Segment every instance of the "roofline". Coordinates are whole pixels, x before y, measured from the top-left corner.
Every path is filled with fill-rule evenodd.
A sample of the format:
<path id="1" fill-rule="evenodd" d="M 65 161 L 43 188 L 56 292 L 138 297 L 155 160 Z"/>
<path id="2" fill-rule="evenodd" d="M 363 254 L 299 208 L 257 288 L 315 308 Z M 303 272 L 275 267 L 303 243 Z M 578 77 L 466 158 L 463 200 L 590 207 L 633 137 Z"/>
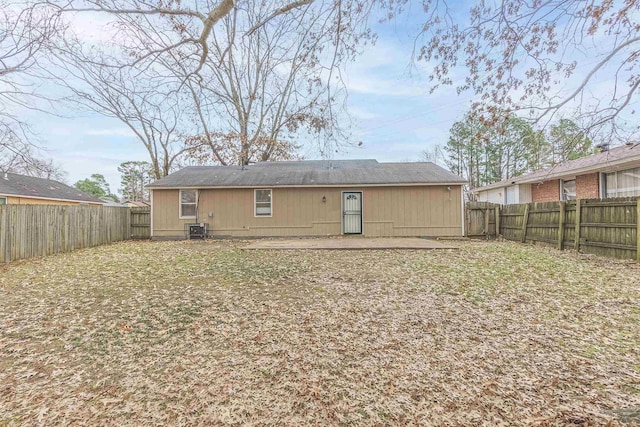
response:
<path id="1" fill-rule="evenodd" d="M 582 174 L 585 172 L 600 172 L 605 171 L 609 168 L 634 162 L 640 160 L 640 155 L 631 156 L 596 165 L 573 169 L 557 173 L 550 173 L 544 177 L 532 178 L 527 179 L 524 175 L 521 180 L 520 180 L 515 183 L 524 183 L 522 184 L 541 182 L 546 180 L 560 178 L 569 175 L 575 175 Z"/>
<path id="2" fill-rule="evenodd" d="M 490 184 L 482 187 L 477 187 L 469 191 L 472 193 L 504 188 L 512 185 L 537 183 L 573 175 L 580 175 L 586 172 L 591 173 L 607 171 L 608 168 L 611 168 L 640 160 L 640 154 L 631 156 L 607 162 L 602 164 L 587 166 L 580 168 L 572 169 L 561 172 L 554 173 L 551 170 L 549 174 L 543 176 L 527 178 L 528 176 L 538 172 L 511 178 L 513 179 L 499 185 L 499 183 Z"/>
<path id="3" fill-rule="evenodd" d="M 466 181 L 462 182 L 412 183 L 358 184 L 353 183 L 349 184 L 301 185 L 297 184 L 291 185 L 272 185 L 268 184 L 260 185 L 217 186 L 206 185 L 202 186 L 195 185 L 173 186 L 153 186 L 153 184 L 144 187 L 153 190 L 172 190 L 189 188 L 198 189 L 239 189 L 274 188 L 333 188 L 356 187 L 386 187 L 409 186 L 462 186 L 466 184 Z"/>
<path id="4" fill-rule="evenodd" d="M 70 202 L 87 203 L 91 203 L 95 204 L 104 205 L 106 202 L 99 201 L 95 201 L 79 200 L 73 199 L 53 198 L 37 196 L 17 194 L 0 193 L 0 197 L 17 197 L 33 199 L 47 200 L 58 201 Z"/>

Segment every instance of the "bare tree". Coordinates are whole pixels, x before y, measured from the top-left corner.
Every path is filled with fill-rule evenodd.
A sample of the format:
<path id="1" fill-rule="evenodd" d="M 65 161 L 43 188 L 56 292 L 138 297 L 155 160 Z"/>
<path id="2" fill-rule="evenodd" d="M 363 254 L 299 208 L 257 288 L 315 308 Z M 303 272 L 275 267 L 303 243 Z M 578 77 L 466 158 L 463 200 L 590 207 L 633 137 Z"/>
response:
<path id="1" fill-rule="evenodd" d="M 3 174 L 8 172 L 62 181 L 66 179 L 66 174 L 59 165 L 52 160 L 43 158 L 40 151 L 37 146 L 30 142 L 24 137 L 25 133 L 21 129 L 20 124 L 10 123 L 9 124 L 0 122 L 0 173 Z"/>
<path id="2" fill-rule="evenodd" d="M 166 98 L 174 97 L 179 100 L 181 112 L 190 111 L 192 153 L 201 153 L 206 146 L 215 162 L 221 163 L 282 158 L 283 149 L 293 149 L 301 141 L 315 141 L 322 152 L 329 152 L 347 139 L 344 129 L 345 117 L 341 103 L 346 97 L 338 66 L 356 55 L 358 45 L 373 38 L 366 23 L 375 2 L 310 1 L 285 2 L 276 0 L 225 2 L 168 1 L 164 2 L 117 0 L 74 0 L 68 1 L 46 0 L 48 4 L 61 12 L 101 12 L 113 17 L 118 34 L 107 48 L 111 53 L 94 58 L 81 58 L 70 48 L 76 68 L 94 68 L 87 78 L 77 73 L 71 74 L 92 86 L 98 81 L 104 87 L 104 74 L 125 76 L 138 84 L 146 80 L 166 86 L 168 76 L 172 77 L 171 92 L 163 91 Z M 122 120 L 122 114 L 114 114 L 112 106 L 101 105 L 97 109 Z M 153 146 L 145 133 L 143 141 L 153 158 Z M 117 77 L 119 87 L 129 83 Z M 185 98 L 190 98 L 190 108 L 185 108 Z M 228 146 L 229 139 L 235 139 L 235 146 Z M 85 101 L 96 102 L 93 98 L 85 97 Z"/>
<path id="3" fill-rule="evenodd" d="M 148 60 L 152 61 L 166 53 L 178 49 L 190 52 L 183 59 L 196 59 L 197 65 L 191 72 L 196 75 L 207 60 L 209 52 L 209 40 L 217 23 L 222 19 L 232 13 L 254 3 L 253 1 L 221 0 L 217 1 L 209 0 L 202 1 L 194 0 L 168 0 L 164 1 L 150 0 L 35 0 L 36 4 L 49 6 L 58 13 L 95 12 L 113 15 L 119 22 L 129 25 L 135 23 L 161 27 L 167 22 L 181 32 L 181 36 L 170 43 L 157 45 L 152 40 L 148 40 L 146 51 L 137 56 L 130 65 L 137 65 Z M 273 2 L 268 13 L 261 22 L 256 22 L 254 27 L 247 29 L 251 32 L 279 16 L 314 3 L 314 0 L 296 0 L 291 2 Z"/>
<path id="4" fill-rule="evenodd" d="M 44 8 L 33 6 L 24 8 L 16 4 L 4 2 L 0 5 L 0 172 L 13 172 L 48 178 L 62 179 L 65 175 L 53 161 L 43 159 L 41 149 L 32 142 L 27 124 L 21 115 L 20 109 L 38 109 L 39 101 L 50 101 L 45 95 L 39 92 L 34 83 L 39 67 L 38 61 L 52 39 L 61 29 L 58 16 Z"/>
<path id="5" fill-rule="evenodd" d="M 184 121 L 183 110 L 188 107 L 180 103 L 180 98 L 176 93 L 176 80 L 162 76 L 151 69 L 142 77 L 138 72 L 127 67 L 115 67 L 116 59 L 99 52 L 85 52 L 82 44 L 76 40 L 67 42 L 55 50 L 62 73 L 58 70 L 50 77 L 69 90 L 71 94 L 67 100 L 88 110 L 117 119 L 130 129 L 147 150 L 154 178 L 158 179 L 169 174 L 174 167 L 176 161 L 185 151 L 181 129 Z"/>
<path id="6" fill-rule="evenodd" d="M 314 140 L 320 153 L 334 149 L 348 139 L 341 121 L 345 119 L 343 103 L 345 92 L 336 70 L 339 65 L 350 58 L 361 33 L 337 29 L 345 11 L 320 3 L 293 11 L 287 15 L 272 17 L 273 2 L 265 1 L 248 4 L 241 14 L 236 10 L 221 20 L 211 37 L 209 57 L 203 65 L 197 78 L 188 78 L 186 86 L 193 99 L 195 116 L 202 134 L 190 141 L 206 145 L 211 152 L 214 159 L 220 163 L 276 160 L 294 157 L 295 141 Z M 176 62 L 176 66 L 168 68 L 182 72 L 177 78 L 187 78 L 189 69 Z M 236 158 L 223 155 L 230 147 Z"/>
<path id="7" fill-rule="evenodd" d="M 468 22 L 462 21 L 458 12 L 454 13 L 445 0 L 423 0 L 423 8 L 427 13 L 423 29 L 424 45 L 417 41 L 417 58 L 432 65 L 433 90 L 440 85 L 454 85 L 459 92 L 469 90 L 480 97 L 475 106 L 476 110 L 490 116 L 497 111 L 505 110 L 528 112 L 535 121 L 551 121 L 558 112 L 574 109 L 572 118 L 586 123 L 594 129 L 604 124 L 625 125 L 619 119 L 622 112 L 632 113 L 640 84 L 640 75 L 638 71 L 640 47 L 640 28 L 637 24 L 640 2 L 628 0 L 617 1 L 547 0 L 526 1 L 522 0 L 484 1 L 475 3 L 471 8 Z M 608 83 L 608 90 L 595 94 L 591 92 L 601 78 Z M 467 76 L 462 80 L 453 78 L 453 72 L 459 73 L 463 68 Z"/>
<path id="8" fill-rule="evenodd" d="M 419 161 L 430 162 L 434 163 L 438 165 L 445 165 L 446 159 L 446 154 L 440 145 L 436 144 L 430 149 L 426 149 L 421 152 L 419 157 Z"/>

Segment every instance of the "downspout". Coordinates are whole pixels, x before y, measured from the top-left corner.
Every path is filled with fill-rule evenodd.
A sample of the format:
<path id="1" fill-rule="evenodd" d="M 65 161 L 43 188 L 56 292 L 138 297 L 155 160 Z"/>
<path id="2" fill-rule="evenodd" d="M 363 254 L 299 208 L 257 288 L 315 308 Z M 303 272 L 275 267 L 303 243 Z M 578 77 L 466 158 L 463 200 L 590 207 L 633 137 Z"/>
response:
<path id="1" fill-rule="evenodd" d="M 464 186 L 460 185 L 461 199 L 461 225 L 462 233 L 461 237 L 465 237 L 465 223 L 466 219 L 465 212 L 465 204 L 463 187 Z"/>
<path id="2" fill-rule="evenodd" d="M 153 217 L 154 219 L 153 211 L 154 207 L 153 194 L 153 189 L 149 189 L 150 201 L 150 239 L 153 240 L 154 230 L 154 224 Z"/>
<path id="3" fill-rule="evenodd" d="M 200 190 L 198 189 L 196 189 L 196 208 L 195 223 L 198 224 L 199 224 L 198 217 L 199 206 Z"/>

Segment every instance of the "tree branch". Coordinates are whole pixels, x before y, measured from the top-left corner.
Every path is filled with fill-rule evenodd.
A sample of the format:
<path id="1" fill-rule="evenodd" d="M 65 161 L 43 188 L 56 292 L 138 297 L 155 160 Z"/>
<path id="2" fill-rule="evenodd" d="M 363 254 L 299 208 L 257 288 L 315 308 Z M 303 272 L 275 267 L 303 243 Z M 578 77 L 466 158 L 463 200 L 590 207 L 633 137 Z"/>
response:
<path id="1" fill-rule="evenodd" d="M 266 18 L 253 26 L 245 33 L 245 36 L 250 36 L 258 29 L 263 26 L 271 20 L 278 16 L 286 13 L 294 9 L 299 8 L 303 6 L 312 4 L 316 0 L 298 0 L 275 10 L 275 11 Z"/>

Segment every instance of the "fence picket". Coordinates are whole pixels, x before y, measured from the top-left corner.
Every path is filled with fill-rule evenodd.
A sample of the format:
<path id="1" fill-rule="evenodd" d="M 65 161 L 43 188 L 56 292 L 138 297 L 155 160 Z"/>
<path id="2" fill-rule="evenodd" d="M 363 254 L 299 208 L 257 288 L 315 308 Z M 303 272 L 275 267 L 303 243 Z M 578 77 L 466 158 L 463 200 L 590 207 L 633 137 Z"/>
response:
<path id="1" fill-rule="evenodd" d="M 488 237 L 492 235 L 486 226 L 486 222 L 490 214 L 495 215 L 496 235 L 501 231 L 504 239 L 522 242 L 542 242 L 552 244 L 562 250 L 567 245 L 586 253 L 612 257 L 640 260 L 640 197 L 603 200 L 592 199 L 564 202 L 549 202 L 502 206 L 485 202 L 467 202 L 465 215 L 468 220 L 468 237 Z"/>
<path id="2" fill-rule="evenodd" d="M 23 205 L 0 205 L 0 263 L 70 251 L 74 249 L 106 244 L 129 239 L 131 235 L 129 224 L 130 209 L 117 207 L 87 206 Z"/>
<path id="3" fill-rule="evenodd" d="M 566 204 L 563 200 L 560 204 L 558 227 L 558 242 L 557 246 L 559 250 L 563 250 L 564 246 L 565 223 L 566 208 Z"/>

